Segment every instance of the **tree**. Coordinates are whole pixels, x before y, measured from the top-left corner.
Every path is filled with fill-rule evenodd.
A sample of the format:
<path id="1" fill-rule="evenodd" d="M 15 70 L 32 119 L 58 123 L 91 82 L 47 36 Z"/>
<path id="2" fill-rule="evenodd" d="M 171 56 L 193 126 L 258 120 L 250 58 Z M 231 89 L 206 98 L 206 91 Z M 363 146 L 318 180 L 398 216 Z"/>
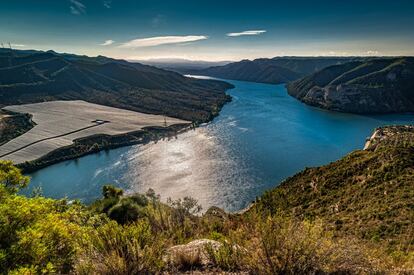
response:
<path id="1" fill-rule="evenodd" d="M 117 188 L 111 185 L 104 185 L 102 189 L 102 193 L 104 197 L 104 198 L 108 199 L 109 198 L 118 198 L 122 196 L 123 194 L 123 190 L 119 188 Z"/>
<path id="2" fill-rule="evenodd" d="M 23 188 L 27 186 L 29 182 L 29 177 L 22 175 L 21 170 L 14 166 L 12 162 L 10 161 L 0 161 L 0 184 L 4 185 L 9 191 L 14 193 Z"/>

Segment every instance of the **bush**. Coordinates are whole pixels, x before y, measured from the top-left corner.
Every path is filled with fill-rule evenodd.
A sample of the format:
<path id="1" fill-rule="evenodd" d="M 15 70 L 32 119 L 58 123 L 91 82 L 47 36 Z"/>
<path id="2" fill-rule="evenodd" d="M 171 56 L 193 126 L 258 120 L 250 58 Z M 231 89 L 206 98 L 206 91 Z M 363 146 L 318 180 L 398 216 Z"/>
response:
<path id="1" fill-rule="evenodd" d="M 254 236 L 247 249 L 250 252 L 246 261 L 250 269 L 262 274 L 310 274 L 330 272 L 345 272 L 358 273 L 362 270 L 370 270 L 371 266 L 369 259 L 362 246 L 354 245 L 354 240 L 334 240 L 331 233 L 325 230 L 321 221 L 312 222 L 304 221 L 297 221 L 289 218 L 277 217 L 269 217 L 265 219 L 257 221 L 257 225 L 253 234 Z"/>
<path id="2" fill-rule="evenodd" d="M 59 201 L 40 197 L 32 198 L 28 198 L 14 194 L 10 194 L 1 197 L 0 203 L 0 270 L 7 272 L 12 272 L 24 274 L 24 272 L 28 274 L 29 270 L 35 270 L 37 274 L 46 270 L 58 273 L 67 273 L 72 269 L 73 263 L 76 256 L 77 246 L 77 240 L 88 230 L 88 226 L 83 222 L 89 218 L 78 205 L 67 205 L 65 201 Z M 5 189 L 4 185 L 0 185 L 0 190 Z"/>
<path id="3" fill-rule="evenodd" d="M 76 273 L 81 274 L 151 274 L 161 271 L 164 266 L 162 259 L 167 241 L 161 235 L 156 235 L 152 234 L 150 225 L 145 221 L 139 221 L 139 222 L 125 226 L 120 225 L 115 222 L 111 222 L 99 227 L 95 230 L 91 231 L 88 238 L 81 243 L 82 248 L 75 266 Z"/>
<path id="4" fill-rule="evenodd" d="M 146 212 L 145 208 L 136 203 L 133 199 L 128 198 L 126 199 L 122 199 L 108 211 L 108 217 L 116 221 L 121 224 L 125 224 L 130 223 L 136 221 L 141 218 L 143 218 L 146 216 Z"/>

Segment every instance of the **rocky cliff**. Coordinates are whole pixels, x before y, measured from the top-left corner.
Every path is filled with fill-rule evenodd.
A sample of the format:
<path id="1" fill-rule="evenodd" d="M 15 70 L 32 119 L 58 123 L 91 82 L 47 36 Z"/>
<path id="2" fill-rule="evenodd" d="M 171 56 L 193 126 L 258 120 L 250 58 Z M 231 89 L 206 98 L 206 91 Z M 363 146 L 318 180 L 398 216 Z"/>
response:
<path id="1" fill-rule="evenodd" d="M 356 113 L 379 113 L 414 112 L 414 58 L 410 57 L 405 58 L 385 58 L 351 62 L 343 64 L 328 67 L 311 75 L 293 82 L 287 85 L 289 94 L 310 105 L 336 111 Z"/>

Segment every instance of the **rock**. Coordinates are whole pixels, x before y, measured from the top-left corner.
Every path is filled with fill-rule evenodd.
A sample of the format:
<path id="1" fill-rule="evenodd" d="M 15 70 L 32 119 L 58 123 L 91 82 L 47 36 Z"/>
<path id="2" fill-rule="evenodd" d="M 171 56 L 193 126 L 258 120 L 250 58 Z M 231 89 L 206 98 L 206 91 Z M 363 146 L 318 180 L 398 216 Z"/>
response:
<path id="1" fill-rule="evenodd" d="M 228 217 L 229 215 L 222 209 L 218 207 L 214 206 L 213 206 L 209 208 L 203 216 L 209 218 L 216 218 L 223 221 L 228 219 Z"/>
<path id="2" fill-rule="evenodd" d="M 368 138 L 365 144 L 364 149 L 365 150 L 375 150 L 378 145 L 379 144 L 384 141 L 395 135 L 403 133 L 409 133 L 413 131 L 414 131 L 414 126 L 408 125 L 404 125 L 400 126 L 395 126 L 381 127 L 376 129 L 370 138 Z"/>
<path id="3" fill-rule="evenodd" d="M 188 266 L 207 266 L 213 264 L 213 260 L 209 254 L 208 249 L 212 249 L 214 251 L 218 251 L 222 245 L 220 242 L 212 240 L 206 239 L 199 239 L 190 242 L 184 245 L 177 245 L 172 247 L 168 249 L 164 261 L 171 265 L 183 267 Z"/>
<path id="4" fill-rule="evenodd" d="M 313 74 L 292 82 L 287 85 L 288 93 L 294 97 L 309 105 L 330 110 L 343 112 L 368 114 L 369 113 L 383 113 L 414 112 L 414 58 L 408 57 L 401 57 L 399 58 L 382 58 L 361 60 L 327 67 Z"/>

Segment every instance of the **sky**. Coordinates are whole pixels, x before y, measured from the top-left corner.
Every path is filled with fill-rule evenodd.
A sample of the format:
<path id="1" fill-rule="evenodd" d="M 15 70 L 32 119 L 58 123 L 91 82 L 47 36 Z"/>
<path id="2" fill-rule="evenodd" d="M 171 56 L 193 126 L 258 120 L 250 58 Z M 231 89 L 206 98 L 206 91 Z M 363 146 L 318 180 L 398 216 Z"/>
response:
<path id="1" fill-rule="evenodd" d="M 159 58 L 179 58 L 210 61 L 251 59 L 264 57 L 287 56 L 332 56 L 377 55 L 385 56 L 414 55 L 414 1 L 396 0 L 356 1 L 352 0 L 342 1 L 308 0 L 273 1 L 253 0 L 247 1 L 207 0 L 47 0 L 0 0 L 0 43 L 11 43 L 13 48 L 24 49 L 52 50 L 94 56 L 100 55 L 131 60 L 139 60 Z"/>

